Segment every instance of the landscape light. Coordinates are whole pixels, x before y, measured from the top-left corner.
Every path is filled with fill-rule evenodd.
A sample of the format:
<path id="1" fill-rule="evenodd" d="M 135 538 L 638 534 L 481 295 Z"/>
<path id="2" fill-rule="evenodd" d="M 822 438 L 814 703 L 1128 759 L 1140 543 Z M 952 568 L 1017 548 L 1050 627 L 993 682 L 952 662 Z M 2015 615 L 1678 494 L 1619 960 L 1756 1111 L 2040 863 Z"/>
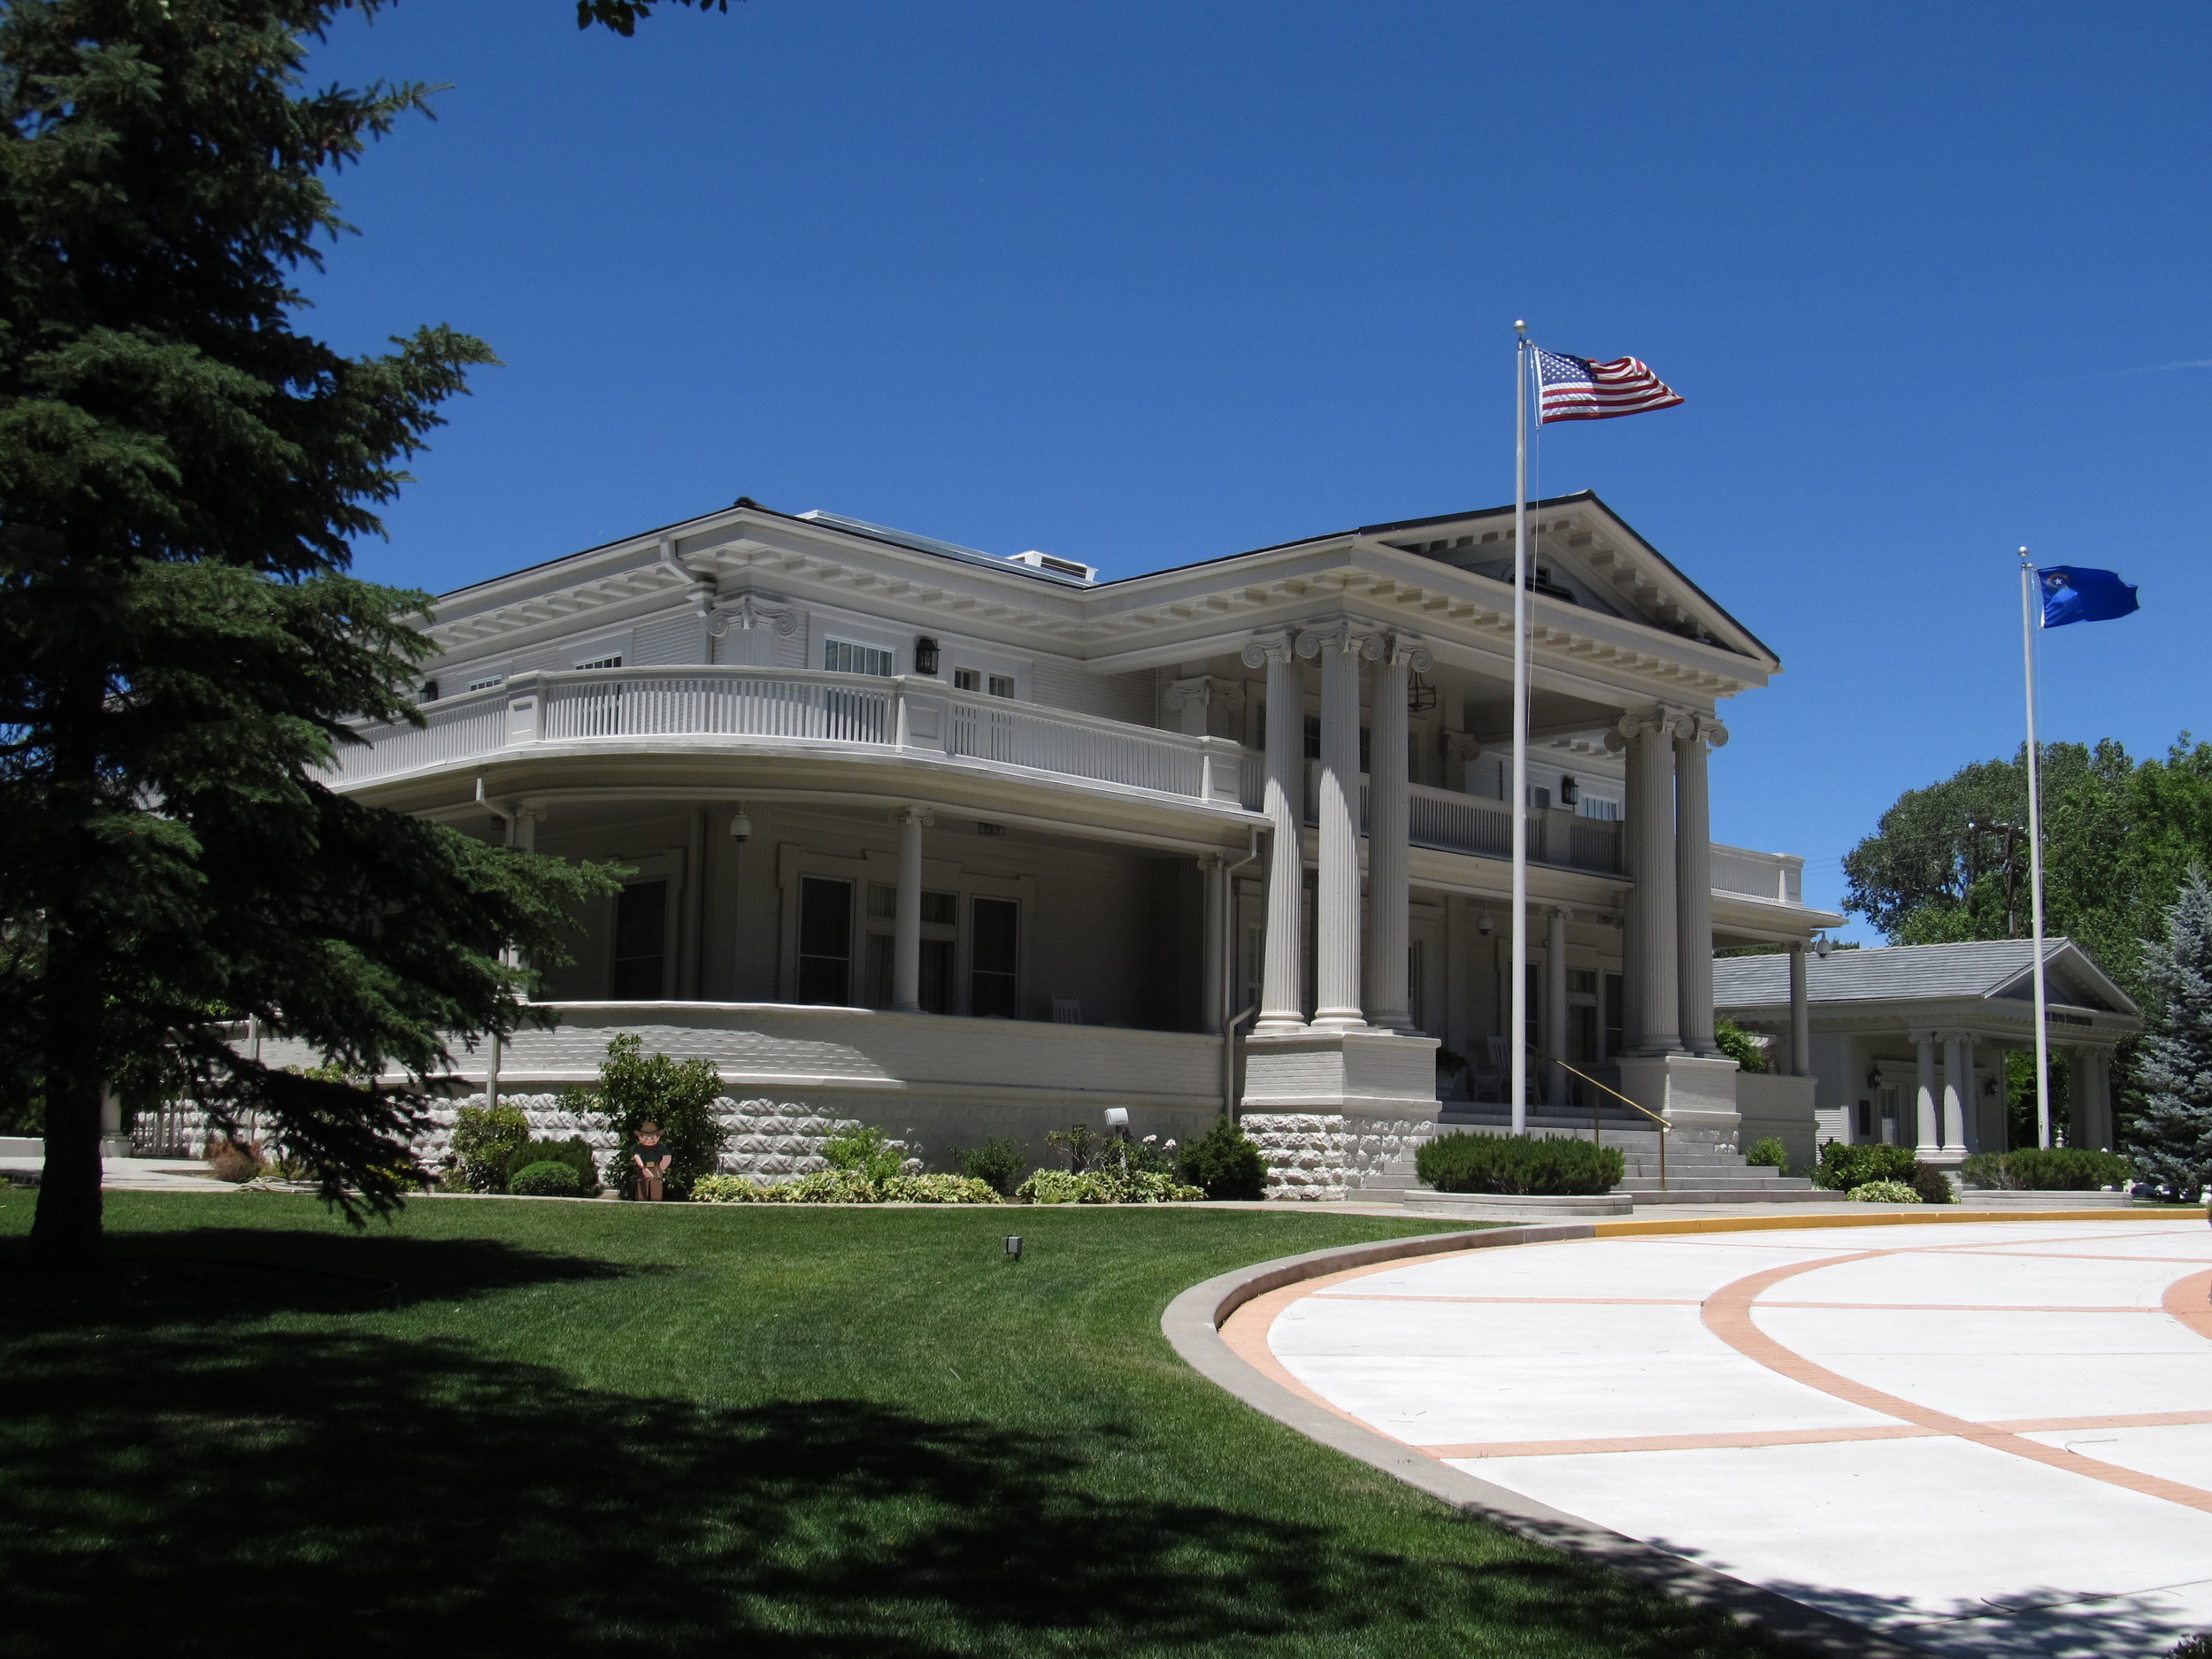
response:
<path id="1" fill-rule="evenodd" d="M 1110 1107 L 1104 1110 L 1105 1121 L 1110 1128 L 1125 1127 L 1129 1122 L 1128 1110 L 1124 1107 Z"/>
<path id="2" fill-rule="evenodd" d="M 1011 1260 L 1018 1261 L 1021 1260 L 1024 1240 L 1022 1235 L 1006 1235 L 1003 1240 L 1003 1254 Z"/>

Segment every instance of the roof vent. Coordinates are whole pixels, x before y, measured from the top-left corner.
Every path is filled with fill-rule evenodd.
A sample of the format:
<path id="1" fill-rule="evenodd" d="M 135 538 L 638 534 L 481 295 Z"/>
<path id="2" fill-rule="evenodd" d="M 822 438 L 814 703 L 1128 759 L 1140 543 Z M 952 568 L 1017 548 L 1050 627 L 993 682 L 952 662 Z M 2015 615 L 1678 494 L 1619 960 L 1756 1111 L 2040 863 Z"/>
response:
<path id="1" fill-rule="evenodd" d="M 1020 563 L 1033 569 L 1048 572 L 1087 582 L 1095 581 L 1095 568 L 1080 563 L 1053 557 L 1038 550 L 1030 550 L 1009 557 L 1010 562 Z"/>

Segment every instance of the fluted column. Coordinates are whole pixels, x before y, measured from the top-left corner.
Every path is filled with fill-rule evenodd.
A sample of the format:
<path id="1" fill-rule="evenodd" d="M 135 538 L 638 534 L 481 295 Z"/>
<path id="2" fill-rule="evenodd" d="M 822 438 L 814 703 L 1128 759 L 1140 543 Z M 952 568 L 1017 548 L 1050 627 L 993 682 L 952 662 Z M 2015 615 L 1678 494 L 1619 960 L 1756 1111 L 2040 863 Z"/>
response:
<path id="1" fill-rule="evenodd" d="M 1208 854 L 1198 860 L 1204 884 L 1203 924 L 1204 933 L 1202 947 L 1202 1029 L 1208 1034 L 1219 1034 L 1227 1016 L 1225 979 L 1225 934 L 1226 928 L 1226 859 L 1220 854 Z"/>
<path id="2" fill-rule="evenodd" d="M 1301 656 L 1319 658 L 1321 668 L 1321 764 L 1317 808 L 1319 854 L 1317 910 L 1316 1028 L 1354 1031 L 1366 1025 L 1361 1005 L 1361 931 L 1359 720 L 1360 663 L 1381 656 L 1381 641 L 1377 635 L 1345 622 L 1301 634 L 1296 646 Z"/>
<path id="3" fill-rule="evenodd" d="M 1970 1150 L 1974 1136 L 1967 1119 L 1975 1108 L 1972 1050 L 1973 1038 L 1963 1033 L 1955 1033 L 1946 1035 L 1943 1096 L 1942 1150 L 1947 1158 L 1962 1158 Z"/>
<path id="4" fill-rule="evenodd" d="M 1807 950 L 1802 941 L 1792 941 L 1788 949 L 1791 1049 L 1790 1073 L 1800 1077 L 1810 1075 L 1810 1044 Z"/>
<path id="5" fill-rule="evenodd" d="M 1679 1021 L 1683 1046 L 1695 1055 L 1717 1055 L 1713 1002 L 1710 823 L 1708 749 L 1727 741 L 1726 729 L 1710 715 L 1679 716 L 1674 724 L 1677 825 L 1676 843 Z"/>
<path id="6" fill-rule="evenodd" d="M 1625 827 L 1626 872 L 1632 883 L 1624 916 L 1624 1051 L 1631 1055 L 1659 1055 L 1681 1052 L 1677 920 L 1676 816 L 1673 797 L 1672 715 L 1655 709 L 1623 717 L 1607 738 L 1608 748 L 1625 751 L 1627 821 Z"/>
<path id="7" fill-rule="evenodd" d="M 1394 634 L 1385 642 L 1372 707 L 1369 827 L 1369 908 L 1371 919 L 1372 961 L 1369 973 L 1372 994 L 1368 1011 L 1371 1024 L 1406 1033 L 1415 1028 L 1409 998 L 1409 805 L 1408 695 L 1409 674 L 1432 667 L 1432 654 L 1409 634 Z"/>
<path id="8" fill-rule="evenodd" d="M 1294 663 L 1292 636 L 1286 631 L 1255 636 L 1241 650 L 1247 666 L 1266 669 L 1265 778 L 1263 807 L 1271 827 L 1260 1015 L 1255 1028 L 1256 1034 L 1294 1032 L 1305 1028 L 1301 980 L 1302 954 L 1303 709 L 1301 680 Z"/>
<path id="9" fill-rule="evenodd" d="M 1568 1012 L 1567 990 L 1567 910 L 1555 906 L 1547 911 L 1545 987 L 1540 1025 L 1542 1046 L 1554 1059 L 1547 1067 L 1547 1101 L 1555 1107 L 1564 1103 L 1569 1096 L 1568 1076 L 1558 1062 L 1563 1060 L 1567 1040 Z"/>
<path id="10" fill-rule="evenodd" d="M 896 815 L 899 829 L 894 940 L 892 1005 L 896 1011 L 918 1012 L 920 944 L 923 876 L 923 831 L 933 820 L 924 808 L 910 806 Z"/>
<path id="11" fill-rule="evenodd" d="M 1941 1146 L 1938 1124 L 1938 1091 L 1935 1033 L 1919 1030 L 1909 1034 L 1916 1046 L 1917 1067 L 1916 1098 L 1916 1155 L 1923 1160 L 1932 1160 L 1940 1153 Z"/>

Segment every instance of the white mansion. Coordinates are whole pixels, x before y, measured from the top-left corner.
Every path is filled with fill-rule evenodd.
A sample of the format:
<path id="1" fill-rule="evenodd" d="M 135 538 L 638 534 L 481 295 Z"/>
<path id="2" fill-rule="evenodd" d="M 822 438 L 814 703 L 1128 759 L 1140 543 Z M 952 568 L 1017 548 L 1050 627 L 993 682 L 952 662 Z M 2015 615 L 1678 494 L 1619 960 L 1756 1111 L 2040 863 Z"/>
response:
<path id="1" fill-rule="evenodd" d="M 497 1059 L 502 1087 L 545 1091 L 588 1079 L 612 1031 L 719 1064 L 727 1089 L 911 1133 L 933 1164 L 990 1133 L 1024 1140 L 1121 1106 L 1136 1133 L 1188 1136 L 1233 1102 L 1276 1163 L 1279 1187 L 1340 1194 L 1437 1118 L 1501 1120 L 1507 1046 L 1512 513 L 1504 509 L 1367 526 L 1116 581 L 1037 552 L 1004 558 L 819 512 L 790 517 L 741 500 L 732 508 L 461 589 L 437 603 L 420 727 L 375 728 L 342 758 L 342 787 L 361 797 L 541 851 L 627 865 L 622 894 L 584 915 L 576 962 L 545 976 L 558 1029 L 519 1035 Z M 1841 918 L 1804 907 L 1799 858 L 1712 845 L 1706 795 L 1723 703 L 1779 672 L 1772 652 L 1586 492 L 1534 506 L 1532 1041 L 1707 1142 L 1778 1131 L 1810 1151 L 1814 1079 L 1739 1073 L 1714 1044 L 1713 949 L 1762 941 L 1796 949 Z M 1577 1081 L 1540 1065 L 1546 1110 L 1589 1116 Z"/>

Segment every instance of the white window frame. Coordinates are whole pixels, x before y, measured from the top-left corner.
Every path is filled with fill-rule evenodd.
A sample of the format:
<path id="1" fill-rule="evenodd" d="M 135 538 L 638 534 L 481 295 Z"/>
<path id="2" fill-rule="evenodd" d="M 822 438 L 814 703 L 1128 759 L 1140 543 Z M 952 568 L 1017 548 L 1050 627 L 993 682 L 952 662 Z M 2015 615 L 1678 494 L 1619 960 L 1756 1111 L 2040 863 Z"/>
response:
<path id="1" fill-rule="evenodd" d="M 845 672 L 887 678 L 893 677 L 897 673 L 897 654 L 895 649 L 861 641 L 825 634 L 822 644 L 822 665 L 825 672 Z M 841 666 L 833 659 L 841 649 L 856 662 L 861 652 L 885 664 L 880 671 L 869 667 Z"/>

